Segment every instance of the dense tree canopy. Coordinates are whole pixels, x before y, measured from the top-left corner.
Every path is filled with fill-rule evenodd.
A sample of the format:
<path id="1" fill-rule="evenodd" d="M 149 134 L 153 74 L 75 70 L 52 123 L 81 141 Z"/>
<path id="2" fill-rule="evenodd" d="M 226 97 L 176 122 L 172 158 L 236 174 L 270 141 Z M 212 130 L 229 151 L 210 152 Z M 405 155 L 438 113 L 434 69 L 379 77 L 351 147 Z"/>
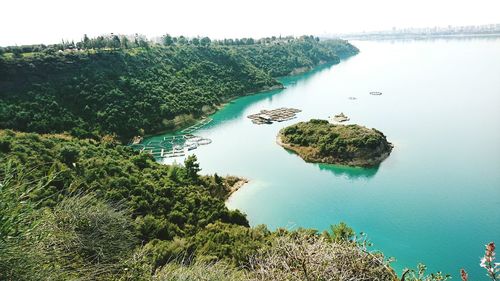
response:
<path id="1" fill-rule="evenodd" d="M 52 207 L 58 203 L 61 198 L 72 195 L 75 191 L 95 194 L 100 198 L 112 202 L 124 204 L 134 220 L 141 239 L 147 241 L 156 238 L 165 239 L 193 234 L 200 228 L 217 221 L 249 225 L 242 214 L 236 211 L 229 211 L 224 204 L 224 196 L 216 196 L 223 187 L 224 182 L 217 183 L 214 177 L 200 176 L 196 173 L 200 170 L 195 157 L 187 160 L 187 168 L 179 166 L 166 166 L 158 164 L 147 154 L 137 154 L 129 148 L 124 146 L 65 137 L 47 137 L 34 134 L 25 134 L 0 131 L 0 142 L 2 146 L 0 153 L 0 159 L 27 171 L 31 171 L 27 176 L 31 178 L 39 178 L 51 173 L 58 176 L 46 186 L 32 190 L 30 194 L 31 199 L 37 201 L 40 206 Z"/>
<path id="2" fill-rule="evenodd" d="M 318 41 L 313 37 L 303 36 L 300 40 L 290 39 L 277 39 L 268 44 L 254 44 L 237 47 L 238 52 L 258 68 L 263 70 L 273 77 L 289 75 L 298 69 L 303 71 L 309 70 L 318 65 L 324 63 L 338 63 L 340 59 L 355 55 L 358 51 L 356 48 L 345 41 L 341 40 Z"/>
<path id="3" fill-rule="evenodd" d="M 188 40 L 183 37 L 175 38 L 168 35 L 164 36 L 161 45 L 149 42 L 139 36 L 131 38 L 112 35 L 90 39 L 85 36 L 82 42 L 61 44 L 53 46 L 27 46 L 3 48 L 4 55 L 0 55 L 0 127 L 32 132 L 47 133 L 69 132 L 76 137 L 96 137 L 108 134 L 116 135 L 124 141 L 135 135 L 170 130 L 194 120 L 200 116 L 214 111 L 217 106 L 231 98 L 253 92 L 281 86 L 272 76 L 285 75 L 300 67 L 312 67 L 322 62 L 337 63 L 339 58 L 356 53 L 356 48 L 344 41 L 320 42 L 311 37 L 284 40 L 276 39 L 267 43 L 253 44 L 246 39 L 244 45 L 227 45 L 212 41 L 207 37 Z"/>
<path id="4" fill-rule="evenodd" d="M 282 129 L 279 134 L 280 139 L 283 146 L 296 152 L 307 161 L 314 162 L 323 162 L 335 164 L 342 164 L 356 166 L 373 166 L 378 164 L 389 155 L 392 149 L 392 144 L 388 142 L 385 135 L 381 132 L 375 129 L 371 129 L 357 125 L 340 125 L 332 124 L 325 120 L 313 119 L 307 122 L 300 122 Z"/>

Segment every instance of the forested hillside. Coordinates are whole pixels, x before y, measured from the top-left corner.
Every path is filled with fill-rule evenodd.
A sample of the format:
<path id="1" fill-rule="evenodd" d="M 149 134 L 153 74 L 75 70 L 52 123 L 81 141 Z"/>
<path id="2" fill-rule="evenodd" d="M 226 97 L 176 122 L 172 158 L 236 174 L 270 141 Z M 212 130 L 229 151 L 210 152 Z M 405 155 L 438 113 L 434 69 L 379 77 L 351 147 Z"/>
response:
<path id="1" fill-rule="evenodd" d="M 184 167 L 158 164 L 145 154 L 137 154 L 127 147 L 111 143 L 77 139 L 66 135 L 43 135 L 0 130 L 0 280 L 200 280 L 227 281 L 323 280 L 399 280 L 383 254 L 369 250 L 365 234 L 358 235 L 344 223 L 332 226 L 331 230 L 320 233 L 312 229 L 284 230 L 269 231 L 264 225 L 250 228 L 244 214 L 226 209 L 223 201 L 229 189 L 227 179 L 217 176 L 199 176 L 200 167 L 195 158 L 187 158 Z M 425 275 L 425 266 L 420 266 L 417 271 L 407 271 L 404 275 L 406 281 L 440 281 L 449 279 L 441 274 Z M 494 243 L 487 248 L 493 253 Z"/>
<path id="2" fill-rule="evenodd" d="M 143 40 L 132 42 L 127 39 L 115 36 L 110 38 L 85 39 L 81 42 L 55 46 L 31 46 L 2 48 L 0 54 L 0 127 L 32 132 L 47 133 L 69 132 L 74 136 L 95 138 L 107 134 L 116 135 L 123 141 L 133 136 L 170 130 L 194 121 L 197 117 L 214 111 L 218 105 L 234 97 L 281 86 L 273 77 L 290 74 L 296 68 L 310 68 L 321 63 L 338 63 L 339 59 L 356 53 L 357 49 L 345 41 L 322 42 L 313 37 L 306 36 L 299 38 L 277 39 L 258 42 L 251 40 L 213 42 L 207 38 L 187 40 L 183 37 L 177 38 L 165 37 L 162 44 L 147 42 Z"/>
<path id="3" fill-rule="evenodd" d="M 383 259 L 378 261 L 350 241 L 355 233 L 343 224 L 334 232 L 320 235 L 312 230 L 293 232 L 282 230 L 271 232 L 264 227 L 249 228 L 245 216 L 238 211 L 228 211 L 223 201 L 229 188 L 225 179 L 216 175 L 210 176 L 199 176 L 200 167 L 195 158 L 187 158 L 184 167 L 160 165 L 146 154 L 137 154 L 128 147 L 111 143 L 77 139 L 66 135 L 41 135 L 33 133 L 18 133 L 3 130 L 0 134 L 0 280 L 65 280 L 70 279 L 97 280 L 151 280 L 155 269 L 163 266 L 167 263 L 187 266 L 192 264 L 222 262 L 233 271 L 242 266 L 250 266 L 260 254 L 262 263 L 274 263 L 266 251 L 277 251 L 272 245 L 278 243 L 325 243 L 343 242 L 334 247 L 340 252 L 357 254 L 360 260 L 345 258 L 364 270 L 350 272 L 351 276 L 358 274 L 370 276 L 393 276 Z M 268 276 L 263 280 L 275 280 L 270 271 Z M 241 270 L 241 274 L 255 274 Z M 165 277 L 159 280 L 173 280 Z"/>
<path id="4" fill-rule="evenodd" d="M 311 69 L 321 63 L 339 63 L 341 59 L 347 58 L 358 53 L 358 49 L 344 41 L 335 40 L 331 40 L 318 43 L 316 39 L 299 41 L 293 40 L 289 42 L 279 44 L 257 45 L 251 45 L 238 48 L 238 52 L 240 53 L 253 64 L 267 73 L 274 77 L 303 72 Z"/>
<path id="5" fill-rule="evenodd" d="M 0 264 L 5 268 L 0 268 L 0 279 L 19 274 L 10 270 L 26 270 L 28 276 L 43 268 L 35 267 L 33 272 L 21 268 L 23 263 L 36 262 L 43 266 L 58 266 L 76 269 L 98 261 L 101 255 L 116 262 L 130 254 L 134 248 L 144 244 L 151 255 L 151 264 L 159 266 L 179 254 L 192 255 L 195 250 L 203 257 L 203 250 L 197 250 L 196 244 L 200 244 L 200 248 L 212 238 L 202 234 L 210 224 L 217 223 L 221 225 L 213 231 L 227 231 L 249 226 L 245 216 L 238 211 L 229 211 L 223 203 L 229 189 L 226 180 L 218 176 L 198 176 L 200 168 L 194 157 L 186 160 L 184 167 L 159 165 L 147 154 L 138 154 L 127 147 L 110 143 L 78 139 L 62 135 L 44 136 L 32 133 L 15 133 L 11 131 L 0 131 L 0 186 L 1 190 L 0 227 Z M 36 235 L 55 235 L 51 237 L 29 237 L 33 220 L 38 225 L 57 229 L 46 229 Z M 215 250 L 206 255 L 232 260 L 233 256 L 243 258 L 246 252 L 232 254 Z M 23 247 L 23 243 L 48 243 L 40 249 L 33 244 L 33 252 L 15 252 L 18 247 Z M 68 257 L 52 251 L 63 251 L 65 246 L 70 247 Z M 73 249 L 79 241 L 87 248 L 83 249 Z M 255 249 L 257 247 L 243 244 L 243 248 Z M 55 242 L 54 249 L 45 249 Z M 81 241 L 92 237 L 95 241 Z M 123 257 L 110 256 L 123 253 Z M 124 240 L 110 243 L 113 239 Z"/>

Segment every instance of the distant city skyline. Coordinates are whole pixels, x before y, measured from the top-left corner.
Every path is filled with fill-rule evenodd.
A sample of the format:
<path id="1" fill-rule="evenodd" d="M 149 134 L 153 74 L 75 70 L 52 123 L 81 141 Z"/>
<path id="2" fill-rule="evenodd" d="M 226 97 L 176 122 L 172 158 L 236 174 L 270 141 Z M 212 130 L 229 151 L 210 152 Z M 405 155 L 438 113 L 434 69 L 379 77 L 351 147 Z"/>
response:
<path id="1" fill-rule="evenodd" d="M 413 27 L 403 28 L 393 27 L 390 29 L 384 30 L 368 31 L 333 34 L 326 34 L 322 37 L 336 37 L 355 38 L 366 37 L 374 35 L 381 35 L 385 36 L 398 35 L 469 35 L 475 34 L 478 35 L 500 35 L 500 23 L 495 24 L 457 26 L 451 25 L 443 26 L 421 27 Z"/>
<path id="2" fill-rule="evenodd" d="M 239 1 L 231 0 L 198 1 L 194 0 L 172 1 L 161 1 L 145 0 L 140 2 L 131 0 L 110 0 L 106 1 L 90 0 L 69 5 L 67 1 L 57 0 L 40 1 L 36 0 L 8 1 L 2 4 L 0 15 L 0 46 L 45 43 L 59 43 L 62 39 L 79 41 L 85 33 L 91 37 L 111 33 L 128 35 L 138 33 L 153 38 L 169 33 L 175 36 L 182 35 L 191 37 L 200 36 L 208 36 L 215 39 L 228 38 L 280 36 L 311 34 L 321 36 L 327 34 L 335 34 L 397 29 L 479 25 L 500 23 L 498 12 L 500 8 L 500 0 L 455 1 L 451 0 L 423 0 L 417 1 L 383 0 L 374 1 L 366 0 L 343 1 L 321 0 L 297 1 L 269 0 Z"/>

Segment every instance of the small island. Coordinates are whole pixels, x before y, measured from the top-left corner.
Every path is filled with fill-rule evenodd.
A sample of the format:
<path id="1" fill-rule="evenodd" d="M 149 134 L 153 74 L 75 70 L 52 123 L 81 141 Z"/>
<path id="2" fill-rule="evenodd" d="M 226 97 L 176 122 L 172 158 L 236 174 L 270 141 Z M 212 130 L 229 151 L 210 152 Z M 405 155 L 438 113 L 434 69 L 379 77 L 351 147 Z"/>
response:
<path id="1" fill-rule="evenodd" d="M 386 136 L 381 132 L 375 129 L 371 129 L 358 125 L 342 125 L 332 124 L 325 120 L 313 119 L 307 122 L 302 122 L 283 128 L 279 133 L 277 139 L 277 143 L 283 147 L 296 153 L 307 162 L 336 164 L 341 165 L 364 167 L 372 167 L 381 163 L 384 159 L 388 157 L 393 147 L 393 145 L 387 141 Z"/>

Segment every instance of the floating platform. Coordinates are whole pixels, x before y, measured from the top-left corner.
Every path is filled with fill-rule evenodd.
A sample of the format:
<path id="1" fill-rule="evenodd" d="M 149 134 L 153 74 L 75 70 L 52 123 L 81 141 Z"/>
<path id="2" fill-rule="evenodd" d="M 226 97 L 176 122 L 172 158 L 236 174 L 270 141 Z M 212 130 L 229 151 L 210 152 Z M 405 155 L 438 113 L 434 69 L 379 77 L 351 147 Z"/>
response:
<path id="1" fill-rule="evenodd" d="M 249 115 L 248 114 L 247 118 L 251 119 L 254 124 L 271 124 L 276 121 L 277 122 L 281 122 L 290 120 L 296 118 L 297 113 L 301 112 L 301 109 L 287 108 L 282 107 L 277 109 L 271 110 L 261 110 L 260 113 Z"/>

